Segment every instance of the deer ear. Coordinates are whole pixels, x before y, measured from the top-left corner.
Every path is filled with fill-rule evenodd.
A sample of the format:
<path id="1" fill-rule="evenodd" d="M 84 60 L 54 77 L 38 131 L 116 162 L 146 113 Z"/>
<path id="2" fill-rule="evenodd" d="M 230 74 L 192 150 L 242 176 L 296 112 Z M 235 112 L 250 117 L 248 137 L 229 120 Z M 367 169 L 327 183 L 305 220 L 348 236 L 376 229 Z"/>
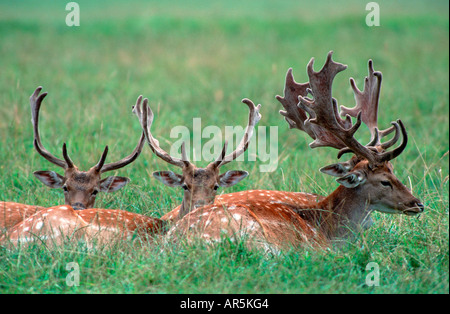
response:
<path id="1" fill-rule="evenodd" d="M 130 182 L 130 179 L 126 177 L 114 176 L 108 176 L 108 177 L 100 181 L 100 191 L 105 192 L 112 192 L 116 191 L 120 189 Z"/>
<path id="2" fill-rule="evenodd" d="M 336 181 L 342 185 L 347 188 L 354 188 L 362 184 L 366 181 L 366 176 L 363 172 L 359 171 L 353 171 L 351 172 L 336 180 Z"/>
<path id="3" fill-rule="evenodd" d="M 47 186 L 51 188 L 62 188 L 64 184 L 64 177 L 60 175 L 53 171 L 37 171 L 33 173 L 39 180 Z"/>
<path id="4" fill-rule="evenodd" d="M 335 177 L 342 177 L 348 173 L 352 168 L 350 166 L 348 162 L 344 162 L 342 163 L 338 163 L 327 166 L 324 167 L 320 169 L 321 172 Z"/>
<path id="5" fill-rule="evenodd" d="M 249 175 L 250 174 L 246 171 L 236 170 L 230 170 L 219 176 L 220 187 L 228 187 L 232 186 L 236 184 Z"/>
<path id="6" fill-rule="evenodd" d="M 160 172 L 155 172 L 154 171 L 153 176 L 164 184 L 170 187 L 176 187 L 181 186 L 184 177 L 171 171 L 158 171 Z"/>

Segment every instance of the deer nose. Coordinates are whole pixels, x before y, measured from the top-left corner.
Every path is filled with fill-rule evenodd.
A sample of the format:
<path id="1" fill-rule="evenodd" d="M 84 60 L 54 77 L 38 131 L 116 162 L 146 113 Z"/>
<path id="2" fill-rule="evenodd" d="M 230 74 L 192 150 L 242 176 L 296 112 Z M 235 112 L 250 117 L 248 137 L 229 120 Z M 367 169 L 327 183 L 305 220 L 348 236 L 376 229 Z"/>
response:
<path id="1" fill-rule="evenodd" d="M 72 203 L 72 208 L 75 210 L 81 210 L 86 209 L 86 206 L 83 204 L 78 202 L 73 204 Z"/>
<path id="2" fill-rule="evenodd" d="M 424 205 L 422 203 L 418 203 L 415 205 L 419 208 L 419 212 L 422 213 L 424 210 Z"/>
<path id="3" fill-rule="evenodd" d="M 195 208 L 201 207 L 210 204 L 206 201 L 204 200 L 201 200 L 197 201 L 194 205 Z"/>
<path id="4" fill-rule="evenodd" d="M 424 210 L 424 206 L 422 203 L 418 202 L 411 202 L 409 206 L 404 212 L 405 214 L 410 215 L 414 215 L 421 214 Z"/>

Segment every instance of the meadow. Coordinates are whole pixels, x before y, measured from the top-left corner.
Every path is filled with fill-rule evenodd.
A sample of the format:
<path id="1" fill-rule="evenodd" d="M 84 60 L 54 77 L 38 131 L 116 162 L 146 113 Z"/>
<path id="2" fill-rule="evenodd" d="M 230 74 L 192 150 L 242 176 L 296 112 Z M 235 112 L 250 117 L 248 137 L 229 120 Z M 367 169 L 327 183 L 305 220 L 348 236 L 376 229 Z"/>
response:
<path id="1" fill-rule="evenodd" d="M 425 212 L 417 217 L 373 213 L 374 226 L 344 248 L 288 250 L 274 256 L 246 248 L 243 243 L 226 242 L 212 246 L 203 243 L 170 245 L 159 239 L 152 245 L 134 246 L 128 243 L 92 250 L 73 244 L 53 249 L 37 245 L 29 248 L 13 249 L 0 248 L 0 294 L 13 293 L 449 293 L 449 91 L 449 32 L 448 3 L 444 1 L 380 1 L 380 27 L 368 27 L 365 22 L 366 12 L 364 1 L 202 1 L 80 1 L 80 27 L 67 27 L 65 1 L 0 1 L 0 200 L 47 206 L 63 203 L 62 191 L 48 189 L 33 176 L 35 170 L 61 170 L 46 161 L 34 150 L 29 97 L 39 84 L 49 93 L 42 106 L 40 125 L 42 140 L 46 148 L 57 156 L 61 156 L 62 143 L 67 143 L 70 156 L 81 169 L 88 169 L 97 162 L 105 146 L 109 146 L 108 160 L 117 160 L 132 151 L 140 135 L 140 125 L 130 110 L 139 94 L 148 97 L 155 114 L 153 133 L 167 150 L 175 140 L 169 136 L 173 126 L 184 125 L 192 129 L 192 118 L 200 117 L 206 126 L 246 125 L 247 111 L 240 101 L 246 97 L 262 105 L 260 126 L 278 126 L 278 167 L 272 172 L 259 172 L 259 163 L 246 160 L 229 164 L 222 170 L 237 169 L 247 170 L 251 175 L 237 185 L 220 193 L 262 188 L 276 190 L 312 192 L 326 195 L 339 186 L 334 179 L 318 172 L 320 167 L 336 162 L 336 151 L 330 148 L 309 149 L 310 139 L 303 133 L 290 129 L 278 111 L 283 108 L 274 95 L 282 95 L 286 71 L 290 66 L 298 83 L 307 81 L 306 64 L 314 56 L 316 71 L 322 65 L 329 50 L 334 50 L 333 59 L 348 65 L 348 69 L 336 77 L 332 90 L 341 105 L 353 108 L 354 100 L 348 79 L 353 76 L 360 87 L 367 72 L 367 60 L 373 59 L 375 69 L 383 73 L 379 118 L 380 127 L 388 127 L 391 121 L 401 118 L 409 134 L 408 148 L 393 162 L 396 174 L 425 204 Z M 119 208 L 154 217 L 160 217 L 181 203 L 183 190 L 166 187 L 152 177 L 153 171 L 175 169 L 155 157 L 146 145 L 140 157 L 131 165 L 115 173 L 133 179 L 129 185 L 116 193 L 99 195 L 96 207 Z M 370 261 L 380 266 L 380 285 L 368 287 L 365 281 Z M 67 263 L 79 263 L 80 286 L 66 285 Z M 367 129 L 357 133 L 363 143 L 369 141 Z"/>

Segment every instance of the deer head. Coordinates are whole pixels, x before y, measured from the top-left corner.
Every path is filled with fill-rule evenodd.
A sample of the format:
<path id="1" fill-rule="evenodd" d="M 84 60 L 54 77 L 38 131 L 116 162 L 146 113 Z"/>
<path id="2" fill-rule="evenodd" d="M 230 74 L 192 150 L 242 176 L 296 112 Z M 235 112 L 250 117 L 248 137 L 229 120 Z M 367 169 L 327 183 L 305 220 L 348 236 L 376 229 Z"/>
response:
<path id="1" fill-rule="evenodd" d="M 368 61 L 369 75 L 365 79 L 365 86 L 363 92 L 358 89 L 352 77 L 350 82 L 355 95 L 356 105 L 353 109 L 341 106 L 341 114 L 345 115 L 345 119 L 340 119 L 336 99 L 332 97 L 332 82 L 337 73 L 345 70 L 348 66 L 332 61 L 332 52 L 330 52 L 322 69 L 318 72 L 313 70 L 314 58 L 312 58 L 307 67 L 309 83 L 299 84 L 294 81 L 291 68 L 287 73 L 284 97 L 276 96 L 287 111 L 279 111 L 285 118 L 291 128 L 296 128 L 309 134 L 315 140 L 310 144 L 311 148 L 327 146 L 339 149 L 338 158 L 349 151 L 355 155 L 348 161 L 331 165 L 320 169 L 324 173 L 338 177 L 337 181 L 342 186 L 325 201 L 329 203 L 332 197 L 340 207 L 344 206 L 349 209 L 374 210 L 387 213 L 400 213 L 408 215 L 414 215 L 423 212 L 424 206 L 399 180 L 393 173 L 393 167 L 390 161 L 399 156 L 407 146 L 407 132 L 401 120 L 392 123 L 392 127 L 379 132 L 377 125 L 377 115 L 382 76 L 381 72 L 374 71 L 372 59 Z M 368 145 L 361 145 L 353 136 L 363 122 L 368 126 L 372 135 L 372 139 Z M 381 138 L 395 131 L 392 140 L 381 143 Z M 400 145 L 393 150 L 389 150 L 400 138 L 401 133 L 402 139 Z M 364 218 L 368 214 L 363 212 L 360 216 Z M 351 117 L 356 117 L 356 123 L 352 122 Z M 306 97 L 310 93 L 314 98 Z"/>
<path id="2" fill-rule="evenodd" d="M 253 133 L 254 127 L 261 117 L 259 111 L 261 105 L 255 106 L 252 101 L 245 99 L 242 102 L 247 105 L 250 110 L 248 124 L 244 136 L 235 151 L 226 156 L 227 142 L 224 145 L 220 155 L 216 160 L 204 168 L 198 168 L 188 160 L 184 143 L 181 146 L 182 159 L 171 156 L 159 146 L 159 141 L 153 137 L 150 131 L 154 116 L 152 111 L 148 104 L 148 99 L 144 99 L 142 106 L 140 101 L 133 107 L 133 111 L 137 116 L 144 131 L 148 143 L 152 151 L 160 158 L 170 164 L 180 167 L 183 174 L 178 174 L 171 171 L 161 171 L 153 173 L 154 177 L 166 185 L 172 187 L 182 187 L 184 191 L 184 195 L 178 218 L 181 218 L 193 209 L 197 207 L 213 203 L 219 187 L 227 187 L 235 185 L 243 179 L 248 176 L 248 172 L 239 170 L 230 170 L 220 175 L 220 167 L 235 159 L 246 151 Z"/>
<path id="3" fill-rule="evenodd" d="M 67 152 L 66 144 L 64 143 L 62 148 L 62 152 L 64 160 L 57 158 L 45 149 L 41 142 L 38 126 L 39 116 L 39 112 L 42 101 L 46 96 L 47 92 L 40 94 L 42 87 L 38 87 L 30 97 L 30 102 L 32 114 L 32 121 L 34 133 L 34 146 L 39 154 L 52 163 L 64 169 L 64 175 L 60 175 L 54 171 L 37 171 L 33 173 L 41 182 L 51 188 L 59 188 L 63 189 L 65 198 L 65 204 L 70 205 L 75 209 L 82 209 L 94 207 L 96 197 L 99 192 L 113 192 L 125 186 L 130 180 L 129 178 L 116 176 L 110 176 L 103 179 L 101 177 L 102 173 L 114 170 L 119 169 L 133 162 L 138 157 L 142 150 L 145 140 L 144 134 L 142 134 L 133 152 L 128 156 L 116 162 L 105 164 L 108 151 L 108 146 L 106 146 L 98 163 L 87 171 L 80 171 L 72 161 Z M 141 96 L 138 101 L 142 98 Z"/>

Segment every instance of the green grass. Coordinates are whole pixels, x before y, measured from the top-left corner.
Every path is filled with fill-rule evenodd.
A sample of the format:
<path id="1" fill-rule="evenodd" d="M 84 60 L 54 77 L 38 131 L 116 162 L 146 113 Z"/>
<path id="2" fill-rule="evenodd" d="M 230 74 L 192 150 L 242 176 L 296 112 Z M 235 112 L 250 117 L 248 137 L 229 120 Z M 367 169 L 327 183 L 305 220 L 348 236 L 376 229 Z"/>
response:
<path id="1" fill-rule="evenodd" d="M 279 165 L 274 173 L 259 173 L 257 163 L 245 161 L 228 165 L 225 169 L 244 169 L 250 172 L 249 178 L 225 192 L 259 188 L 327 193 L 337 187 L 336 181 L 318 172 L 319 167 L 335 162 L 336 152 L 331 149 L 309 149 L 307 136 L 290 129 L 278 113 L 282 106 L 273 97 L 282 94 L 286 69 L 293 67 L 296 81 L 306 81 L 305 67 L 311 57 L 315 57 L 317 70 L 323 63 L 328 51 L 334 50 L 334 59 L 350 66 L 335 79 L 334 95 L 342 105 L 353 106 L 354 102 L 348 79 L 353 76 L 360 85 L 367 72 L 367 59 L 373 58 L 375 69 L 383 72 L 379 127 L 387 127 L 391 121 L 400 118 L 406 125 L 410 140 L 406 151 L 393 162 L 396 174 L 425 204 L 426 212 L 418 218 L 374 214 L 375 225 L 358 240 L 339 250 L 321 251 L 306 250 L 288 251 L 274 257 L 246 249 L 244 245 L 226 243 L 213 247 L 201 245 L 168 245 L 160 242 L 135 248 L 124 242 L 121 247 L 88 250 L 73 244 L 54 250 L 41 247 L 12 250 L 0 249 L 0 293 L 119 292 L 188 293 L 449 293 L 448 197 L 449 103 L 448 4 L 444 1 L 423 2 L 417 1 L 380 1 L 381 27 L 370 28 L 365 25 L 365 2 L 349 1 L 344 5 L 323 0 L 313 4 L 297 1 L 171 1 L 170 5 L 161 1 L 84 1 L 78 1 L 81 9 L 81 26 L 72 28 L 65 26 L 65 3 L 22 1 L 15 3 L 0 0 L 0 200 L 51 206 L 62 203 L 63 193 L 45 188 L 31 173 L 37 170 L 56 169 L 34 151 L 28 97 L 41 84 L 49 94 L 43 104 L 40 125 L 44 146 L 59 157 L 62 145 L 66 141 L 72 160 L 85 170 L 96 163 L 105 145 L 110 145 L 108 160 L 118 159 L 132 151 L 140 133 L 139 126 L 130 109 L 139 94 L 148 97 L 156 115 L 153 131 L 165 149 L 175 140 L 168 136 L 173 125 L 185 125 L 192 129 L 192 118 L 201 116 L 203 125 L 243 125 L 246 121 L 246 111 L 240 100 L 245 97 L 262 104 L 262 126 L 279 126 Z M 169 189 L 150 177 L 153 171 L 174 169 L 156 158 L 147 147 L 134 164 L 116 173 L 130 177 L 133 181 L 120 192 L 98 197 L 97 207 L 125 209 L 158 218 L 181 202 L 181 190 Z M 380 287 L 370 287 L 364 284 L 367 262 L 380 264 Z M 79 288 L 65 285 L 68 262 L 78 262 L 81 272 Z M 367 132 L 361 131 L 361 141 L 368 141 Z"/>

